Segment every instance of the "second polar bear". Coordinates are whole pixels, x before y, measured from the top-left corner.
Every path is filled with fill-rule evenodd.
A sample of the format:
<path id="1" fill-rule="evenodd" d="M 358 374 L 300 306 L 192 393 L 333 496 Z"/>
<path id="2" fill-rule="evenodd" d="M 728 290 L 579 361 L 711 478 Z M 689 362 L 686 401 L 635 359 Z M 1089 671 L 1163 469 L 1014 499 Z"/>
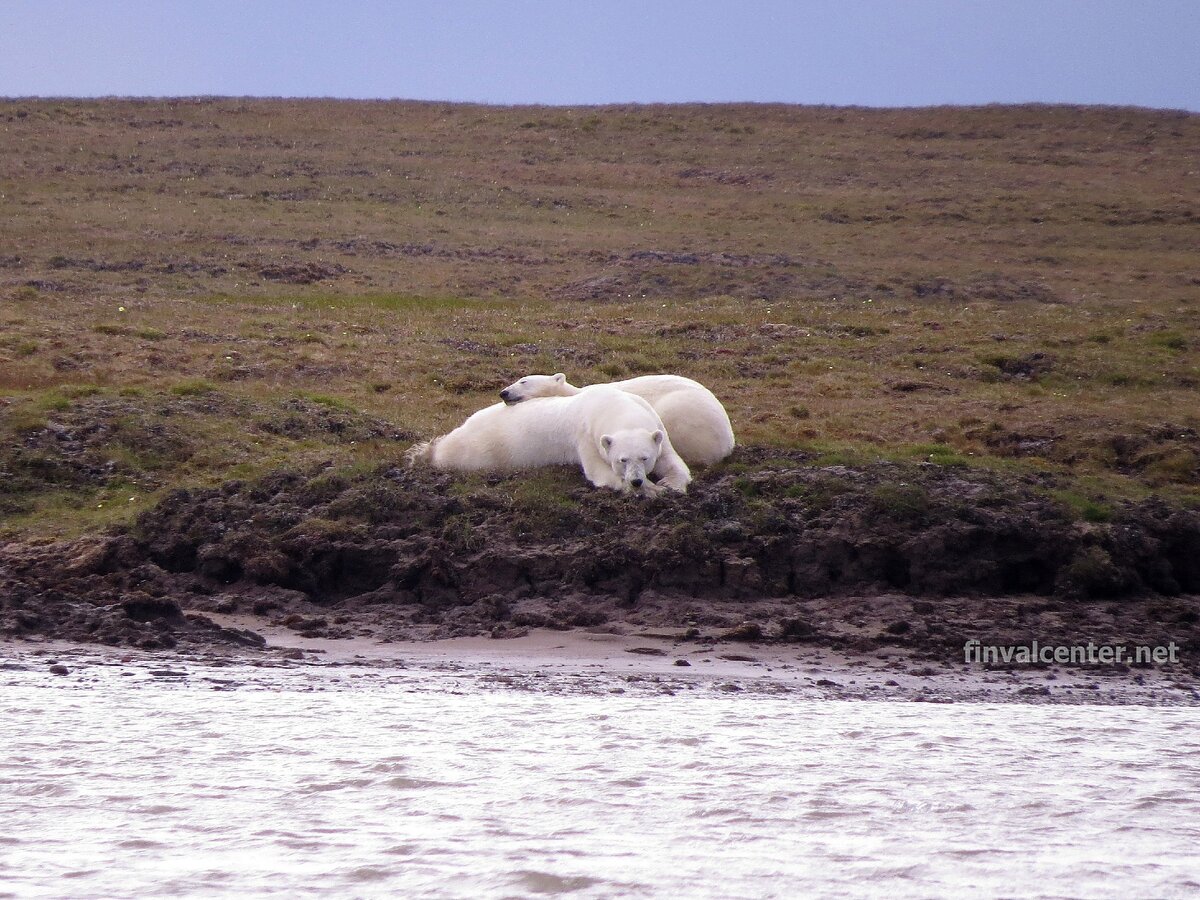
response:
<path id="1" fill-rule="evenodd" d="M 683 493 L 691 479 L 687 465 L 675 451 L 658 415 L 646 400 L 617 389 L 604 387 L 565 397 L 549 397 L 517 406 L 500 403 L 479 410 L 453 431 L 412 448 L 409 453 L 410 464 L 423 461 L 438 469 L 464 471 L 512 471 L 549 465 L 578 464 L 592 485 L 618 490 L 657 493 L 666 487 Z"/>
<path id="2" fill-rule="evenodd" d="M 687 463 L 706 465 L 714 463 L 728 456 L 734 448 L 735 440 L 728 414 L 718 399 L 702 384 L 686 377 L 670 374 L 640 376 L 607 385 L 646 399 L 659 415 L 676 451 Z M 534 398 L 563 397 L 575 396 L 585 389 L 570 385 L 562 372 L 552 375 L 527 375 L 500 391 L 501 400 L 510 405 Z"/>

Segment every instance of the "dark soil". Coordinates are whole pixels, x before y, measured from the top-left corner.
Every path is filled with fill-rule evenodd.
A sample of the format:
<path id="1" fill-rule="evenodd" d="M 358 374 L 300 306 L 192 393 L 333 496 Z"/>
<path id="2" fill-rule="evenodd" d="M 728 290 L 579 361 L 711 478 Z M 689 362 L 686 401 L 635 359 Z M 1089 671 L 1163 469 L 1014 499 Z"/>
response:
<path id="1" fill-rule="evenodd" d="M 35 636 L 143 647 L 228 643 L 252 646 L 257 636 L 215 625 L 204 614 L 243 613 L 308 634 L 334 637 L 370 634 L 386 639 L 491 633 L 499 638 L 524 628 L 652 626 L 729 640 L 798 642 L 862 651 L 898 646 L 923 657 L 961 660 L 963 642 L 1177 644 L 1184 667 L 1195 669 L 1200 655 L 1200 514 L 1154 500 L 1118 506 L 1107 523 L 1084 523 L 1041 490 L 1037 480 L 934 465 L 812 466 L 802 453 L 740 449 L 731 462 L 700 473 L 687 495 L 646 499 L 593 490 L 565 468 L 522 476 L 463 479 L 435 472 L 385 467 L 370 473 L 280 472 L 254 482 L 172 493 L 128 529 L 65 544 L 0 545 L 0 635 Z"/>

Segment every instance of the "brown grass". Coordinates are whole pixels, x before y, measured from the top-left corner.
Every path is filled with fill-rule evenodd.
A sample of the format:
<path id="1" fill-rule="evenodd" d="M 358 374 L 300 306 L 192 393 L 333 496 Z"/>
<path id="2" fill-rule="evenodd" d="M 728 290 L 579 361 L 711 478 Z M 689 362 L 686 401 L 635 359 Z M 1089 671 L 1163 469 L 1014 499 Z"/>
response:
<path id="1" fill-rule="evenodd" d="M 444 431 L 525 371 L 566 371 L 576 383 L 671 370 L 704 380 L 726 402 L 742 442 L 815 448 L 832 460 L 878 456 L 1051 472 L 1074 480 L 1081 495 L 1197 497 L 1200 210 L 1196 187 L 1200 116 L 1115 108 L 1005 107 L 884 111 L 776 106 L 497 108 L 446 104 L 230 100 L 0 102 L 0 437 L 10 458 L 26 440 L 16 425 L 68 386 L 184 397 L 198 385 L 269 420 L 289 398 L 317 396 L 425 435 Z M 207 479 L 339 445 L 314 436 L 308 446 L 212 453 Z M 218 403 L 205 432 L 214 444 L 237 448 L 248 421 Z M 52 528 L 61 505 L 49 507 L 39 526 Z M 177 469 L 180 484 L 198 476 L 190 463 Z"/>

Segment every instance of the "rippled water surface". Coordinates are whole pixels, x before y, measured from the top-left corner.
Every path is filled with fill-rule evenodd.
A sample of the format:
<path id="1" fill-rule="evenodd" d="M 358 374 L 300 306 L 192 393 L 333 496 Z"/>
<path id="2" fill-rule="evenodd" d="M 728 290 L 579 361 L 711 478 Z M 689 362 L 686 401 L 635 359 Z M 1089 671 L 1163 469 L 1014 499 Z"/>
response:
<path id="1" fill-rule="evenodd" d="M 187 678 L 103 670 L 88 679 L 48 678 L 43 672 L 5 671 L 0 682 L 0 897 L 195 896 L 652 896 L 725 897 L 998 895 L 1019 896 L 1185 896 L 1200 891 L 1200 709 L 813 701 L 765 694 L 540 692 L 416 672 L 191 667 Z"/>

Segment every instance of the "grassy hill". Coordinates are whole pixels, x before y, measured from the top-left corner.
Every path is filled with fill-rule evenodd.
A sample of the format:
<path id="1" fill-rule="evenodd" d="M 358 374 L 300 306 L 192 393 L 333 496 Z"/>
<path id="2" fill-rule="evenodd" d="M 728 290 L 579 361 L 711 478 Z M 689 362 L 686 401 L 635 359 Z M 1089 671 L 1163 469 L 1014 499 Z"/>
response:
<path id="1" fill-rule="evenodd" d="M 144 511 L 169 489 L 328 461 L 360 468 L 397 457 L 411 439 L 445 431 L 526 371 L 565 371 L 576 384 L 663 370 L 704 380 L 727 405 L 741 443 L 811 452 L 814 464 L 865 464 L 877 459 L 986 469 L 1026 479 L 1088 521 L 1105 521 L 1117 501 L 1157 494 L 1176 504 L 1196 505 L 1200 433 L 1200 116 L 1133 109 L 1041 106 L 888 110 L 761 105 L 508 108 L 433 103 L 191 99 L 180 100 L 0 100 L 0 538 L 80 534 Z"/>

